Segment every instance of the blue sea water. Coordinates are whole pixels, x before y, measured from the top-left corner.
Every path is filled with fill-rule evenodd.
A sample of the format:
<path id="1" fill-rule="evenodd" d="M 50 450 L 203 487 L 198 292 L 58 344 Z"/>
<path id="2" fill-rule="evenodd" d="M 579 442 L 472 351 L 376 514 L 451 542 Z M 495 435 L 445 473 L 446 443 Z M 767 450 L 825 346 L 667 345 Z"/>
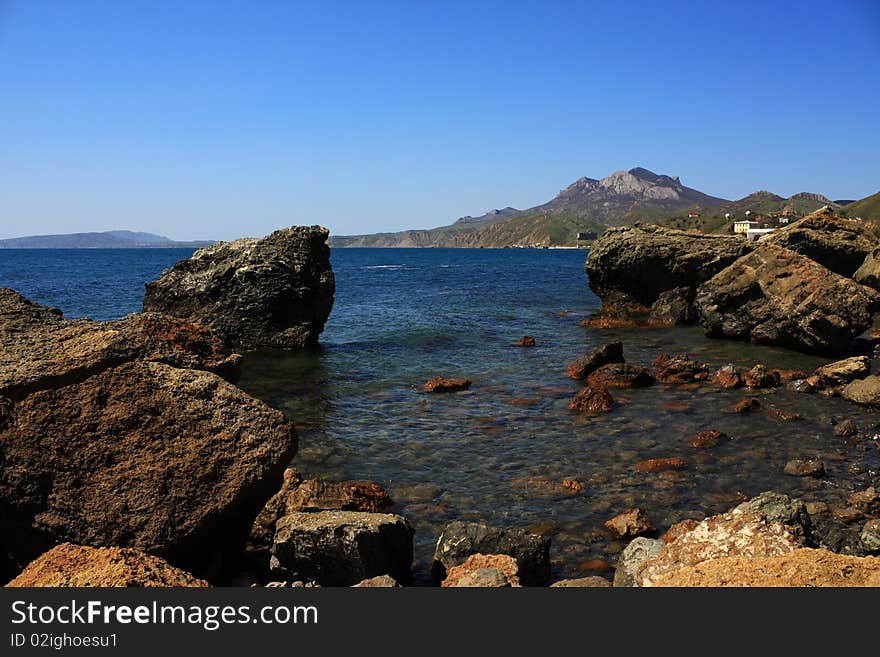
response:
<path id="1" fill-rule="evenodd" d="M 589 419 L 568 410 L 569 401 L 582 385 L 567 378 L 565 368 L 577 355 L 606 341 L 622 340 L 627 361 L 647 365 L 663 351 L 687 350 L 714 367 L 730 362 L 808 370 L 825 361 L 787 351 L 705 339 L 697 328 L 654 330 L 598 330 L 581 327 L 580 320 L 600 306 L 583 273 L 586 251 L 497 249 L 348 249 L 331 251 L 338 293 L 317 354 L 259 353 L 246 358 L 239 386 L 289 414 L 297 428 L 301 447 L 293 464 L 307 475 L 375 481 L 385 486 L 416 530 L 416 571 L 424 582 L 437 536 L 447 521 L 464 518 L 552 534 L 555 577 L 608 573 L 599 561 L 612 566 L 624 543 L 609 536 L 602 522 L 631 507 L 643 508 L 660 531 L 679 520 L 724 511 L 739 500 L 771 488 L 840 507 L 851 489 L 872 483 L 880 466 L 877 449 L 869 450 L 833 435 L 832 418 L 849 417 L 866 427 L 876 426 L 880 415 L 819 396 L 799 395 L 780 389 L 758 395 L 763 410 L 746 416 L 722 412 L 743 397 L 743 392 L 669 385 L 614 392 L 619 405 L 608 414 Z M 0 251 L 0 286 L 12 287 L 39 302 L 60 307 L 69 316 L 109 319 L 139 310 L 145 282 L 191 252 L 185 249 Z M 788 458 L 823 458 L 829 473 L 827 480 L 789 477 L 782 472 Z M 435 376 L 471 378 L 474 385 L 466 392 L 434 396 L 421 391 L 424 382 Z M 633 468 L 639 460 L 670 457 L 685 459 L 685 470 L 648 475 Z M 711 427 L 726 432 L 732 440 L 708 451 L 689 446 L 687 437 Z M 804 419 L 782 424 L 767 415 L 772 408 L 798 412 Z M 525 334 L 536 337 L 536 348 L 517 348 L 516 341 Z M 584 490 L 564 488 L 564 479 L 578 480 Z"/>

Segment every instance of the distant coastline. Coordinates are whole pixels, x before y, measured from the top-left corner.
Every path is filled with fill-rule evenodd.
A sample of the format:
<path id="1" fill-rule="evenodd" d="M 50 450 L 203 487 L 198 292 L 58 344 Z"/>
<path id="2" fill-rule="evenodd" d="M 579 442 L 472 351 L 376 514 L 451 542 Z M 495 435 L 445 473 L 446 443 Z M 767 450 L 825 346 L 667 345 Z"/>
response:
<path id="1" fill-rule="evenodd" d="M 61 248 L 94 249 L 119 248 L 201 248 L 216 242 L 211 240 L 175 241 L 163 236 L 149 233 L 120 230 L 118 231 L 93 232 L 47 235 L 38 235 L 4 239 L 0 240 L 0 249 L 56 249 Z"/>

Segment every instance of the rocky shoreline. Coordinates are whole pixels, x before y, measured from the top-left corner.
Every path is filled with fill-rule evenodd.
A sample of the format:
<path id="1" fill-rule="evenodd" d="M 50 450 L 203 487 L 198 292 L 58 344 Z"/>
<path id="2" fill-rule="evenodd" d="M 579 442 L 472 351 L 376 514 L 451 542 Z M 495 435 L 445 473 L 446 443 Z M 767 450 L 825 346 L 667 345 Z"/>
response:
<path id="1" fill-rule="evenodd" d="M 324 228 L 289 228 L 267 237 L 212 246 L 177 264 L 148 286 L 143 312 L 112 322 L 72 321 L 9 290 L 0 290 L 0 513 L 2 576 L 12 586 L 203 586 L 207 584 L 382 587 L 412 584 L 414 531 L 385 488 L 371 482 L 307 478 L 291 465 L 298 443 L 292 422 L 279 412 L 234 386 L 242 353 L 260 349 L 314 349 L 333 302 L 334 284 Z M 730 413 L 765 413 L 782 426 L 800 416 L 757 399 L 778 389 L 839 399 L 839 404 L 880 405 L 880 377 L 871 374 L 876 339 L 868 331 L 879 307 L 872 240 L 855 225 L 822 210 L 757 244 L 723 236 L 696 240 L 691 234 L 652 226 L 610 230 L 596 244 L 586 264 L 590 284 L 605 303 L 601 312 L 584 323 L 590 329 L 701 323 L 708 335 L 775 345 L 839 358 L 807 373 L 764 366 L 708 366 L 689 354 L 661 353 L 650 363 L 628 363 L 624 343 L 610 342 L 575 359 L 567 375 L 583 387 L 570 402 L 571 414 L 603 415 L 626 403 L 627 391 L 658 386 L 743 392 Z M 852 492 L 846 507 L 832 509 L 770 491 L 721 513 L 659 526 L 638 506 L 610 513 L 601 530 L 626 546 L 617 558 L 613 586 L 880 585 L 880 498 L 873 483 Z M 439 531 L 433 557 L 432 583 L 448 587 L 542 586 L 552 584 L 551 533 L 457 519 Z M 637 461 L 632 469 L 641 476 L 681 475 L 687 460 L 671 456 Z M 686 438 L 693 452 L 706 455 L 731 439 L 724 431 L 708 427 Z M 821 460 L 792 458 L 780 475 L 821 479 L 827 474 Z M 877 450 L 871 429 L 846 420 L 834 426 L 840 438 Z M 424 384 L 424 393 L 468 394 L 472 380 L 437 377 Z M 594 575 L 555 581 L 554 587 L 609 587 L 612 580 Z M 573 477 L 557 483 L 566 496 L 579 494 L 586 485 Z M 535 347 L 536 338 L 526 335 L 519 346 Z"/>

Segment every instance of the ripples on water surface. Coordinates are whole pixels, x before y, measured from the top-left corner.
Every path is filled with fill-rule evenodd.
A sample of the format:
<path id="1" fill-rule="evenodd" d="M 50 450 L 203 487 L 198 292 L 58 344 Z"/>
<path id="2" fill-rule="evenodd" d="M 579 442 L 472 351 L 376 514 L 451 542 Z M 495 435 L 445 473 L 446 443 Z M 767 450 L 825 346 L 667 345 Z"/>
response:
<path id="1" fill-rule="evenodd" d="M 724 511 L 739 499 L 771 488 L 840 507 L 852 486 L 864 487 L 880 465 L 873 445 L 854 444 L 832 434 L 831 418 L 848 417 L 865 427 L 874 426 L 880 417 L 841 401 L 780 391 L 759 395 L 764 409 L 747 417 L 720 412 L 743 397 L 743 392 L 721 392 L 707 385 L 692 389 L 665 385 L 614 394 L 623 403 L 606 415 L 588 419 L 568 411 L 567 403 L 580 386 L 565 376 L 566 365 L 580 353 L 609 340 L 623 340 L 627 362 L 649 364 L 661 351 L 688 350 L 715 367 L 731 360 L 745 367 L 761 361 L 771 367 L 811 369 L 824 361 L 792 352 L 704 339 L 698 329 L 598 331 L 579 327 L 579 320 L 599 306 L 583 275 L 584 251 L 510 250 L 411 250 L 351 249 L 331 253 L 338 287 L 334 308 L 322 338 L 323 350 L 317 355 L 259 354 L 247 358 L 239 385 L 292 415 L 300 435 L 300 451 L 293 464 L 309 475 L 374 480 L 386 486 L 416 529 L 417 569 L 423 582 L 438 532 L 449 519 L 469 519 L 552 532 L 555 577 L 578 575 L 589 560 L 603 559 L 612 564 L 624 544 L 610 539 L 601 522 L 631 506 L 641 506 L 661 531 L 677 520 Z M 144 283 L 192 250 L 0 251 L 0 285 L 12 287 L 39 301 L 61 307 L 68 316 L 117 317 L 140 309 Z M 781 474 L 787 459 L 819 456 L 830 470 L 827 482 Z M 448 395 L 424 395 L 419 386 L 436 375 L 469 377 L 475 382 L 470 391 Z M 633 472 L 633 463 L 652 457 L 682 457 L 689 463 L 685 471 L 650 474 Z M 733 440 L 710 450 L 694 450 L 685 437 L 708 428 L 724 430 Z M 800 413 L 804 421 L 780 424 L 767 419 L 766 410 L 775 407 Z M 575 494 L 560 487 L 564 478 L 578 479 L 585 489 Z M 513 346 L 524 333 L 537 337 L 534 350 Z"/>
<path id="2" fill-rule="evenodd" d="M 585 283 L 583 251 L 513 250 L 334 250 L 337 298 L 317 355 L 256 355 L 247 360 L 240 385 L 286 411 L 296 420 L 302 444 L 294 464 L 310 475 L 374 480 L 386 486 L 416 530 L 418 568 L 423 575 L 441 527 L 451 519 L 469 519 L 552 532 L 555 575 L 576 576 L 591 559 L 613 563 L 623 544 L 612 540 L 602 528 L 603 521 L 632 505 L 644 508 L 660 530 L 679 520 L 727 510 L 742 496 L 750 496 L 771 488 L 839 506 L 851 486 L 877 467 L 876 450 L 866 451 L 833 435 L 831 417 L 846 417 L 872 425 L 878 417 L 837 401 L 779 390 L 760 396 L 764 409 L 747 417 L 720 412 L 743 397 L 743 393 L 665 386 L 614 393 L 624 403 L 608 414 L 589 419 L 570 412 L 566 406 L 580 385 L 566 378 L 565 367 L 578 354 L 608 340 L 623 340 L 627 362 L 648 364 L 662 351 L 686 350 L 715 366 L 731 361 L 747 367 L 761 361 L 771 367 L 810 369 L 826 361 L 787 351 L 704 339 L 699 329 L 598 331 L 579 326 L 579 320 L 600 305 Z M 782 474 L 787 459 L 821 456 L 830 471 L 829 483 Z M 433 376 L 465 376 L 475 381 L 470 391 L 448 395 L 427 395 L 419 387 Z M 633 472 L 634 462 L 653 457 L 682 457 L 689 463 L 685 471 L 650 474 Z M 710 450 L 697 450 L 687 445 L 686 437 L 709 427 L 727 432 L 733 440 Z M 765 417 L 772 407 L 799 412 L 805 421 L 781 424 Z M 578 479 L 586 488 L 576 495 L 560 487 L 564 478 Z M 527 350 L 513 345 L 524 333 L 536 336 L 537 348 Z"/>

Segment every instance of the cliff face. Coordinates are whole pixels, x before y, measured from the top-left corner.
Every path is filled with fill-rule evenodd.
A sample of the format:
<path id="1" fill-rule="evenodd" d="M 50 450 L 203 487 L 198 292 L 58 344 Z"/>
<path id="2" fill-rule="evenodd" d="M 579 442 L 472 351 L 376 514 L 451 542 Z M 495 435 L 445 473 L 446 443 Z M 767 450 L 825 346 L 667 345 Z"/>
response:
<path id="1" fill-rule="evenodd" d="M 197 322 L 209 327 L 234 348 L 244 350 L 271 348 L 298 350 L 314 348 L 332 307 L 335 285 L 327 244 L 328 230 L 319 226 L 285 228 L 260 239 L 242 239 L 228 243 L 222 242 L 197 251 L 189 260 L 183 260 L 164 272 L 159 279 L 146 285 L 144 309 Z"/>

